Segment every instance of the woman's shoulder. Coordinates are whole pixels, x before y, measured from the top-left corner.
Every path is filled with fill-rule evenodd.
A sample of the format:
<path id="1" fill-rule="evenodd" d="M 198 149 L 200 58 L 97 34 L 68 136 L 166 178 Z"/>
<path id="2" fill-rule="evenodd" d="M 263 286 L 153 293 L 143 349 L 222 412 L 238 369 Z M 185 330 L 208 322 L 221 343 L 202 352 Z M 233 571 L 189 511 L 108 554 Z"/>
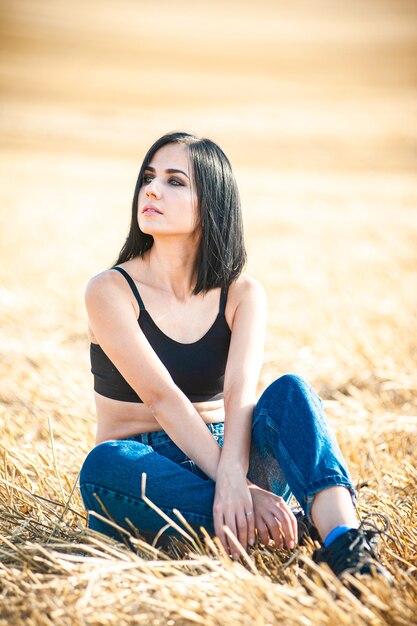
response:
<path id="1" fill-rule="evenodd" d="M 87 303 L 101 302 L 118 294 L 124 294 L 129 295 L 129 288 L 126 279 L 122 276 L 120 272 L 110 268 L 108 268 L 91 277 L 88 281 L 85 290 L 85 298 Z"/>
<path id="2" fill-rule="evenodd" d="M 253 315 L 255 311 L 266 311 L 267 306 L 265 289 L 260 281 L 245 273 L 239 276 L 230 286 L 228 296 L 226 310 L 226 318 L 231 328 L 233 327 L 235 316 L 238 311 L 246 311 L 249 316 Z"/>
<path id="3" fill-rule="evenodd" d="M 126 263 L 118 265 L 126 271 L 126 275 L 122 275 L 122 273 L 111 268 L 106 269 L 91 277 L 88 281 L 85 290 L 85 305 L 87 310 L 89 322 L 89 331 L 90 339 L 95 343 L 97 343 L 91 328 L 92 323 L 100 320 L 100 324 L 104 320 L 110 325 L 114 324 L 114 320 L 125 321 L 133 314 L 136 321 L 140 313 L 138 299 L 138 293 L 133 281 L 128 270 L 130 266 Z"/>
<path id="4" fill-rule="evenodd" d="M 239 319 L 239 325 L 243 325 L 245 332 L 251 325 L 253 319 L 258 321 L 255 323 L 261 324 L 262 320 L 266 319 L 267 304 L 266 299 L 266 293 L 264 288 L 260 281 L 245 273 L 240 275 L 238 279 L 232 283 L 230 287 L 226 310 L 226 318 L 229 324 L 230 328 L 234 331 L 236 327 L 234 322 Z"/>
<path id="5" fill-rule="evenodd" d="M 258 297 L 265 298 L 265 290 L 261 282 L 246 273 L 242 273 L 230 286 L 229 291 L 230 297 L 239 300 L 243 298 L 248 299 L 246 298 Z"/>
<path id="6" fill-rule="evenodd" d="M 86 294 L 93 295 L 97 292 L 103 289 L 108 289 L 110 285 L 114 285 L 119 282 L 116 277 L 117 272 L 110 269 L 106 269 L 92 276 L 88 281 L 86 287 Z"/>

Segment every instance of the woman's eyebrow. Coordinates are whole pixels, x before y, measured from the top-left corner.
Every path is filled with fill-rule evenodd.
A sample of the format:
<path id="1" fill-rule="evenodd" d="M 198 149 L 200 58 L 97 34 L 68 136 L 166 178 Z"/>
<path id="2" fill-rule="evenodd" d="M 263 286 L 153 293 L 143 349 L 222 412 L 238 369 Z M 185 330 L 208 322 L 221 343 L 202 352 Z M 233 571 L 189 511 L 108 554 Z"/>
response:
<path id="1" fill-rule="evenodd" d="M 168 169 L 167 168 L 166 172 L 171 174 L 174 173 L 180 173 L 184 175 L 188 178 L 189 178 L 188 174 L 187 174 L 183 171 L 179 169 L 175 169 L 172 168 Z"/>
<path id="2" fill-rule="evenodd" d="M 171 168 L 165 170 L 167 174 L 180 173 L 184 175 L 189 179 L 189 177 L 187 173 L 179 169 Z M 155 168 L 151 166 L 147 166 L 145 169 L 148 171 L 150 171 L 155 172 Z"/>

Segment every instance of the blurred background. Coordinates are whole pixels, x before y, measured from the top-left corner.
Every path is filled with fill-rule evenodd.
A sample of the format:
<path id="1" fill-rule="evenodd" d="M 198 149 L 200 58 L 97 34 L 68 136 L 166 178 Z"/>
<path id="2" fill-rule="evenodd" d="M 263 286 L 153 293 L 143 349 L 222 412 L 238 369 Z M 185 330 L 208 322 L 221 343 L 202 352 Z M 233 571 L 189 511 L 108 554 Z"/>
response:
<path id="1" fill-rule="evenodd" d="M 263 385 L 283 371 L 298 371 L 314 382 L 336 413 L 341 394 L 357 418 L 376 407 L 403 415 L 415 414 L 416 375 L 417 251 L 417 2 L 413 0 L 280 0 L 237 1 L 161 0 L 151 3 L 134 0 L 1 0 L 0 43 L 0 83 L 1 87 L 0 148 L 0 352 L 3 402 L 32 402 L 34 395 L 52 409 L 60 397 L 62 410 L 77 415 L 93 413 L 83 293 L 87 278 L 112 264 L 126 236 L 134 185 L 143 153 L 156 138 L 168 131 L 182 129 L 209 136 L 222 146 L 234 166 L 241 190 L 249 253 L 248 271 L 266 285 L 270 311 Z"/>

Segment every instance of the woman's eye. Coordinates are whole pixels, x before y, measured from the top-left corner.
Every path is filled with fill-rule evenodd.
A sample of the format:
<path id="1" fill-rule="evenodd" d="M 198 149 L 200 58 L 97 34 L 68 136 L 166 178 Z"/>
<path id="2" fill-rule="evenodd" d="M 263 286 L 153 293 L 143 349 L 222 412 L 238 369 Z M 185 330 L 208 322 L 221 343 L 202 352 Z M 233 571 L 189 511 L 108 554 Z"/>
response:
<path id="1" fill-rule="evenodd" d="M 143 177 L 143 184 L 149 184 L 152 180 L 152 176 L 145 174 Z"/>
<path id="2" fill-rule="evenodd" d="M 170 184 L 176 186 L 183 186 L 183 182 L 176 178 L 170 178 L 169 181 Z"/>

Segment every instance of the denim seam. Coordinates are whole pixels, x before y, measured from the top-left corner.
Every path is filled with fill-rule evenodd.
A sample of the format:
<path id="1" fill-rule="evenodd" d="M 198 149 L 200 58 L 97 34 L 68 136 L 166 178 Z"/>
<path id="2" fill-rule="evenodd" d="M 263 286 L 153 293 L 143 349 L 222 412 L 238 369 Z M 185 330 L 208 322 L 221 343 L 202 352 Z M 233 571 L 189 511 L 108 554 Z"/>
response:
<path id="1" fill-rule="evenodd" d="M 154 510 L 142 499 L 138 499 L 134 497 L 125 495 L 125 494 L 111 490 L 105 487 L 98 486 L 91 483 L 80 483 L 80 489 L 86 489 L 92 495 L 96 492 L 105 493 L 131 504 L 140 505 L 148 509 Z M 213 517 L 186 511 L 181 509 L 181 513 L 197 524 L 199 524 L 201 520 L 205 520 L 207 522 L 212 523 L 212 518 Z M 173 513 L 173 509 L 162 506 L 158 504 L 158 508 L 167 515 L 172 517 Z M 205 525 L 204 521 L 200 523 L 203 527 Z M 172 520 L 176 521 L 175 516 Z"/>
<path id="2" fill-rule="evenodd" d="M 275 432 L 275 433 L 278 438 L 278 443 L 280 452 L 283 457 L 285 457 L 287 464 L 291 464 L 293 473 L 297 476 L 297 480 L 301 485 L 303 482 L 303 477 L 298 470 L 297 464 L 293 460 L 291 456 L 288 453 L 286 449 L 282 444 L 280 437 L 279 429 L 276 428 L 275 421 L 270 418 L 271 411 L 266 410 L 262 409 L 259 414 L 263 416 L 266 420 L 270 429 Z M 273 448 L 273 446 L 270 447 Z"/>

